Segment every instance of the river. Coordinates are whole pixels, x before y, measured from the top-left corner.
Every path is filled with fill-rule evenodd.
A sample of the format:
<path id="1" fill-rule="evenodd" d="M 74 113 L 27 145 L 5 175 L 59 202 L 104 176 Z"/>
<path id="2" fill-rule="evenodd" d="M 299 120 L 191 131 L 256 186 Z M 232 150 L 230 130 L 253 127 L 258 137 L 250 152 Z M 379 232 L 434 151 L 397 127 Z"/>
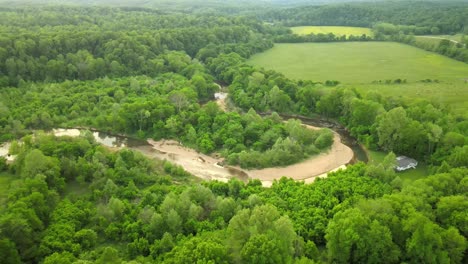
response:
<path id="1" fill-rule="evenodd" d="M 326 177 L 328 172 L 346 168 L 346 165 L 360 161 L 367 162 L 368 158 L 362 146 L 340 125 L 323 119 L 283 115 L 283 119 L 294 118 L 301 120 L 309 129 L 329 128 L 334 131 L 334 143 L 328 152 L 317 155 L 298 163 L 283 167 L 277 167 L 254 170 L 246 170 L 236 166 L 221 166 L 223 159 L 218 155 L 206 155 L 181 145 L 178 141 L 170 140 L 164 140 L 156 141 L 149 139 L 145 141 L 95 130 L 91 131 L 94 140 L 98 143 L 111 148 L 128 148 L 140 152 L 149 158 L 164 159 L 179 165 L 192 174 L 206 180 L 216 180 L 227 182 L 230 178 L 235 177 L 243 181 L 254 179 L 260 180 L 264 186 L 268 187 L 276 180 L 284 176 L 299 180 L 303 180 L 307 183 L 313 182 L 317 177 Z M 53 135 L 78 137 L 84 129 L 53 129 Z M 10 162 L 14 157 L 8 155 L 9 143 L 0 146 L 0 156 L 7 157 Z"/>
<path id="2" fill-rule="evenodd" d="M 91 131 L 96 142 L 111 148 L 128 148 L 140 152 L 149 158 L 164 159 L 172 162 L 181 166 L 186 170 L 196 176 L 206 180 L 216 180 L 227 182 L 230 178 L 235 177 L 241 180 L 256 179 L 260 180 L 265 187 L 271 186 L 274 181 L 284 176 L 292 178 L 296 180 L 303 180 L 307 183 L 313 182 L 317 177 L 326 177 L 328 172 L 344 168 L 349 164 L 359 161 L 367 162 L 367 157 L 364 150 L 346 130 L 336 125 L 325 120 L 302 118 L 298 118 L 311 129 L 318 129 L 322 127 L 328 127 L 335 131 L 334 142 L 329 151 L 309 158 L 301 162 L 283 167 L 277 167 L 254 170 L 246 170 L 236 166 L 221 166 L 223 159 L 215 155 L 206 155 L 198 152 L 193 149 L 188 148 L 173 140 L 164 140 L 156 141 L 149 139 L 147 141 L 135 139 L 119 135 L 114 135 L 100 131 Z M 82 129 L 56 129 L 52 132 L 58 136 L 77 136 L 81 134 Z"/>

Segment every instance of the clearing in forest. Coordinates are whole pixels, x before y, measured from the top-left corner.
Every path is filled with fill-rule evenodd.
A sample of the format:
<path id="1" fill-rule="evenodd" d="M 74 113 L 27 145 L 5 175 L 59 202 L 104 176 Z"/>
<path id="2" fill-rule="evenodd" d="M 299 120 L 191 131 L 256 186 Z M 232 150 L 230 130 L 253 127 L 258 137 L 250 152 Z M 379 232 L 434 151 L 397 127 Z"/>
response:
<path id="1" fill-rule="evenodd" d="M 368 84 L 373 82 L 399 79 L 414 82 L 427 79 L 449 82 L 461 82 L 464 78 L 468 78 L 468 65 L 464 63 L 430 52 L 404 44 L 389 42 L 341 42 L 337 43 L 310 43 L 288 44 L 277 44 L 271 49 L 259 54 L 254 55 L 248 62 L 251 64 L 278 71 L 293 79 L 304 79 L 322 82 L 329 80 L 336 80 L 348 84 Z"/>
<path id="2" fill-rule="evenodd" d="M 294 34 L 301 35 L 307 35 L 312 33 L 317 34 L 321 33 L 324 34 L 332 33 L 335 35 L 340 36 L 344 35 L 349 36 L 351 35 L 358 36 L 365 34 L 368 36 L 372 36 L 372 32 L 370 28 L 356 27 L 329 26 L 301 26 L 297 27 L 290 27 Z"/>

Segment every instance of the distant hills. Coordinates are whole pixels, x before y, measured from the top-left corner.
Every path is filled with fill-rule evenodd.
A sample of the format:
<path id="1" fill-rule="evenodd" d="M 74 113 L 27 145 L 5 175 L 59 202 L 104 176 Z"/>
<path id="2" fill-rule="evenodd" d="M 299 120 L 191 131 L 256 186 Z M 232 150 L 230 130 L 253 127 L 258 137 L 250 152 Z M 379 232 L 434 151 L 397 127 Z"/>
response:
<path id="1" fill-rule="evenodd" d="M 240 6 L 245 5 L 249 6 L 254 5 L 275 5 L 286 6 L 309 5 L 327 4 L 353 2 L 382 2 L 387 1 L 396 2 L 400 1 L 409 2 L 464 2 L 465 0 L 396 0 L 256 0 L 258 1 L 250 0 L 0 0 L 0 4 L 4 6 L 35 5 L 40 4 L 48 4 L 59 5 L 63 4 L 70 5 L 99 5 L 122 6 L 150 7 L 173 6 L 193 6 L 198 7 L 203 6 L 207 7 L 214 6 Z"/>
<path id="2" fill-rule="evenodd" d="M 192 10 L 212 8 L 230 10 L 247 10 L 256 7 L 257 12 L 259 7 L 269 8 L 280 7 L 293 7 L 344 3 L 369 2 L 407 2 L 443 2 L 447 3 L 452 2 L 466 2 L 466 0 L 0 0 L 0 7 L 36 6 L 37 5 L 53 5 L 100 6 L 133 7 L 183 10 Z"/>

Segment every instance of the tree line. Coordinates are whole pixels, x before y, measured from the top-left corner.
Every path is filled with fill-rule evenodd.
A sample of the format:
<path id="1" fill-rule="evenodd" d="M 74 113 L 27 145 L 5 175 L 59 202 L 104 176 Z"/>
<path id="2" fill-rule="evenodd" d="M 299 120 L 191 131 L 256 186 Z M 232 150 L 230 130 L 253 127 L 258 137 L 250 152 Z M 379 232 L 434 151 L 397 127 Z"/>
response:
<path id="1" fill-rule="evenodd" d="M 217 54 L 221 52 L 236 52 L 245 57 L 271 47 L 273 42 L 263 40 L 271 34 L 270 30 L 255 19 L 244 17 L 233 17 L 217 15 L 210 16 L 196 15 L 159 14 L 155 11 L 137 11 L 113 8 L 83 9 L 82 8 L 62 8 L 26 9 L 1 9 L 0 27 L 4 33 L 0 38 L 0 86 L 17 85 L 23 81 L 38 81 L 55 82 L 70 79 L 88 80 L 106 76 L 117 77 L 144 74 L 153 76 L 159 73 L 162 61 L 156 57 L 169 50 L 183 51 L 194 58 L 203 47 L 204 51 L 198 56 L 203 57 L 209 52 Z M 83 11 L 89 11 L 85 16 Z"/>
<path id="2" fill-rule="evenodd" d="M 416 33 L 411 30 L 407 30 L 408 27 L 399 25 L 395 25 L 387 23 L 379 23 L 374 26 L 373 30 L 376 40 L 393 41 L 401 42 L 407 44 L 429 51 L 438 53 L 451 58 L 468 63 L 468 40 L 463 34 L 461 40 L 461 41 L 456 43 L 448 39 L 444 39 L 444 37 L 439 37 L 440 39 L 434 43 L 422 41 L 415 38 Z M 438 30 L 436 28 L 431 34 L 437 34 Z"/>
<path id="3" fill-rule="evenodd" d="M 277 9 L 269 10 L 258 15 L 261 19 L 286 26 L 306 26 L 310 25 L 325 26 L 339 26 L 372 27 L 377 23 L 382 22 L 398 25 L 413 26 L 416 33 L 421 34 L 450 34 L 466 32 L 468 24 L 465 18 L 468 16 L 468 7 L 466 3 L 458 2 L 435 2 L 409 1 L 411 2 L 400 1 L 390 2 L 386 1 L 371 3 L 348 3 L 294 7 L 296 8 Z"/>

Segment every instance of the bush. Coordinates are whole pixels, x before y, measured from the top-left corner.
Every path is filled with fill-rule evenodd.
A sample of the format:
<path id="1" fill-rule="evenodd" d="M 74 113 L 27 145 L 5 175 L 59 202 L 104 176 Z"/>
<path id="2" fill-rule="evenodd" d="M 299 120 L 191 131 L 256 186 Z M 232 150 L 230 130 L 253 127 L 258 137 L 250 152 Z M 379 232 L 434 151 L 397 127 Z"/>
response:
<path id="1" fill-rule="evenodd" d="M 329 147 L 332 145 L 333 141 L 333 133 L 328 129 L 324 129 L 319 133 L 321 133 L 317 138 L 314 143 L 316 147 L 320 149 L 324 149 Z"/>
<path id="2" fill-rule="evenodd" d="M 7 161 L 6 158 L 2 157 L 0 157 L 0 172 L 5 171 L 8 169 Z"/>

